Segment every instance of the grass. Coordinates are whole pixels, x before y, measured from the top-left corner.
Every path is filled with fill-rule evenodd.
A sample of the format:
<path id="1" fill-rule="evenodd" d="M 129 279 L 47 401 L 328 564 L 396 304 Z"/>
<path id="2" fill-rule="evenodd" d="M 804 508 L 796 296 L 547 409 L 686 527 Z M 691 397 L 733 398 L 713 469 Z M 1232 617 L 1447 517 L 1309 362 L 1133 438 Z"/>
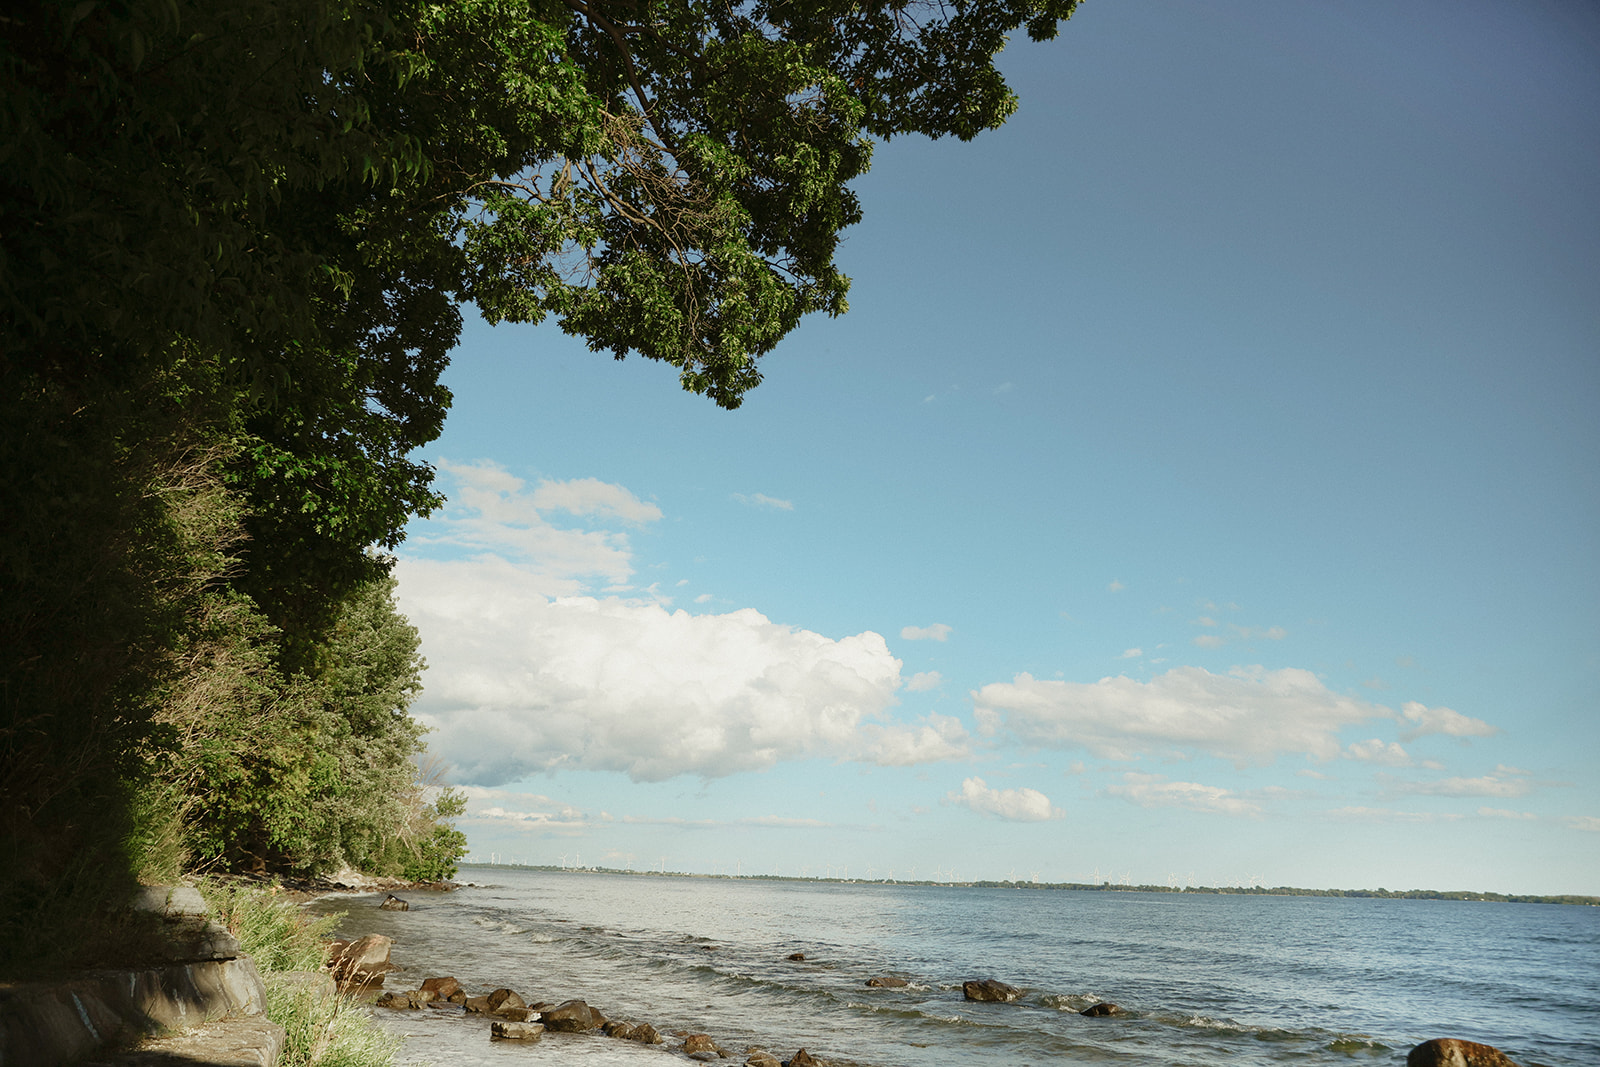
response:
<path id="1" fill-rule="evenodd" d="M 260 969 L 267 991 L 266 1016 L 286 1029 L 286 1043 L 279 1067 L 391 1067 L 400 1040 L 383 1032 L 371 1020 L 369 1010 L 343 994 L 323 996 L 311 985 L 293 978 L 289 972 L 320 972 L 325 960 L 324 938 L 339 923 L 340 913 L 313 919 L 296 904 L 271 888 L 207 878 L 198 887 L 212 908 L 213 919 L 227 926 Z"/>

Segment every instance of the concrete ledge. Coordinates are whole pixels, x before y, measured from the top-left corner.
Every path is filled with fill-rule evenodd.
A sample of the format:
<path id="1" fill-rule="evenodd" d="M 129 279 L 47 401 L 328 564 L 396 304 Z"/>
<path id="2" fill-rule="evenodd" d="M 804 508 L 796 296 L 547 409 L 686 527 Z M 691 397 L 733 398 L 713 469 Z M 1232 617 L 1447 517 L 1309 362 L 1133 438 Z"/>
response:
<path id="1" fill-rule="evenodd" d="M 284 1049 L 285 1033 L 284 1028 L 260 1015 L 239 1017 L 201 1025 L 178 1034 L 146 1039 L 133 1048 L 104 1059 L 93 1059 L 81 1067 L 246 1067 L 275 1067 Z"/>
<path id="2" fill-rule="evenodd" d="M 91 1056 L 110 1045 L 127 1043 L 152 1033 L 196 1026 L 231 1016 L 260 1016 L 265 1006 L 265 989 L 253 960 L 243 956 L 232 959 L 181 963 L 140 970 L 94 972 L 57 983 L 26 983 L 0 988 L 0 1067 L 54 1067 Z"/>

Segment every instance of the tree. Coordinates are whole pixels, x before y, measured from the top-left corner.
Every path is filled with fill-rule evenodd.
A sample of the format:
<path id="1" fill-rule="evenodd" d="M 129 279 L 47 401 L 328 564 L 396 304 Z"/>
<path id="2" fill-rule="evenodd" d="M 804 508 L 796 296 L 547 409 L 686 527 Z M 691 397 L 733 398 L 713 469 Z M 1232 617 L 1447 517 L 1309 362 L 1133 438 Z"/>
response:
<path id="1" fill-rule="evenodd" d="M 662 360 L 678 368 L 683 386 L 731 409 L 761 380 L 757 362 L 809 312 L 843 313 L 848 282 L 834 261 L 840 231 L 861 218 L 849 183 L 868 168 L 873 142 L 908 133 L 969 138 L 1004 121 L 1016 104 L 992 62 L 1011 31 L 1049 39 L 1076 0 L 458 0 L 15 0 L 0 18 L 0 576 L 0 817 L 10 850 L 0 865 L 60 887 L 65 856 L 96 855 L 76 884 L 97 893 L 135 791 L 162 743 L 162 700 L 192 683 L 183 653 L 228 604 L 264 629 L 238 639 L 264 656 L 255 678 L 321 677 L 344 604 L 380 577 L 408 519 L 437 505 L 430 469 L 411 454 L 438 434 L 450 399 L 439 379 L 468 301 L 492 321 L 555 321 L 598 351 Z M 21 916 L 13 890 L 0 885 L 0 914 Z"/>

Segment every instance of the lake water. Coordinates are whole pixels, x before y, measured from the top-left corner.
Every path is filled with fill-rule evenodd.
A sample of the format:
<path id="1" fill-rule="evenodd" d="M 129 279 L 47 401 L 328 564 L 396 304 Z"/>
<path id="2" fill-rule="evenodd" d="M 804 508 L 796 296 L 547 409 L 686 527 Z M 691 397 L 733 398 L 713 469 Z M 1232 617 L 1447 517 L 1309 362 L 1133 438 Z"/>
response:
<path id="1" fill-rule="evenodd" d="M 475 995 L 506 985 L 531 1001 L 582 998 L 609 1016 L 710 1035 L 741 1064 L 753 1044 L 786 1059 L 801 1047 L 831 1063 L 895 1067 L 1076 1064 L 1171 1065 L 1401 1064 L 1412 1045 L 1435 1036 L 1492 1043 L 1524 1065 L 1591 1067 L 1600 1063 L 1600 908 L 1476 902 L 1067 891 L 655 877 L 572 872 L 463 869 L 462 877 L 485 883 L 446 893 L 410 892 L 408 913 L 379 911 L 378 896 L 330 898 L 313 903 L 315 911 L 344 910 L 343 936 L 382 932 L 395 939 L 388 989 L 413 989 L 428 975 L 454 975 Z M 535 1045 L 490 1041 L 483 1016 L 378 1010 L 381 1025 L 407 1037 L 400 1064 L 491 1065 L 688 1063 L 668 1046 L 645 1047 L 592 1035 L 547 1035 Z M 964 1002 L 960 983 L 975 977 L 995 977 L 1025 991 L 1015 1004 Z M 1123 1017 L 1086 1018 L 1081 1009 L 1108 1000 L 1128 1010 Z M 905 989 L 867 988 L 864 981 L 880 974 L 906 978 Z"/>

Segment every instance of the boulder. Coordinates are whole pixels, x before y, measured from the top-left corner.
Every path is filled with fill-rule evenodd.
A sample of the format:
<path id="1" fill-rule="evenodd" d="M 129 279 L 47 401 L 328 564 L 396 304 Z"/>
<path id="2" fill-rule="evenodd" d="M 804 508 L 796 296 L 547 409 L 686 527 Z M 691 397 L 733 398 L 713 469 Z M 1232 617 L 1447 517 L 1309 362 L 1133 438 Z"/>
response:
<path id="1" fill-rule="evenodd" d="M 408 902 L 392 894 L 387 894 L 384 900 L 379 904 L 379 908 L 383 910 L 398 911 L 408 911 L 410 906 Z"/>
<path id="2" fill-rule="evenodd" d="M 1516 1063 L 1493 1046 L 1457 1039 L 1432 1039 L 1411 1049 L 1406 1060 L 1407 1067 L 1519 1067 Z"/>
<path id="3" fill-rule="evenodd" d="M 758 1049 L 750 1049 L 745 1062 L 746 1067 L 782 1067 L 781 1062 L 776 1056 L 764 1050 Z"/>
<path id="4" fill-rule="evenodd" d="M 1116 1004 L 1108 1001 L 1094 1004 L 1079 1013 L 1087 1017 L 1104 1017 L 1122 1015 L 1126 1012 Z"/>
<path id="5" fill-rule="evenodd" d="M 383 975 L 394 968 L 389 959 L 393 939 L 383 935 L 371 934 L 350 942 L 334 941 L 330 947 L 328 966 L 336 981 L 343 987 L 348 988 L 382 984 Z"/>
<path id="6" fill-rule="evenodd" d="M 626 1040 L 646 1044 L 661 1044 L 664 1040 L 651 1024 L 620 1021 L 609 1021 L 601 1028 L 606 1035 L 619 1040 Z"/>
<path id="7" fill-rule="evenodd" d="M 518 1022 L 535 1021 L 540 1019 L 541 1013 L 534 1009 L 526 1007 L 519 1007 L 504 1006 L 492 1013 L 496 1016 Z"/>
<path id="8" fill-rule="evenodd" d="M 892 976 L 876 976 L 865 981 L 866 987 L 883 988 L 901 988 L 908 985 L 908 980 Z"/>
<path id="9" fill-rule="evenodd" d="M 691 1033 L 685 1038 L 682 1051 L 687 1055 L 694 1055 L 698 1053 L 710 1052 L 720 1055 L 720 1050 L 710 1036 L 702 1033 Z"/>
<path id="10" fill-rule="evenodd" d="M 602 1027 L 607 1020 L 600 1012 L 578 999 L 573 999 L 543 1010 L 541 1014 L 546 1029 L 558 1032 L 582 1032 Z"/>
<path id="11" fill-rule="evenodd" d="M 463 988 L 455 977 L 432 977 L 427 979 L 421 984 L 420 989 L 433 994 L 436 998 L 449 1000 L 456 993 Z"/>
<path id="12" fill-rule="evenodd" d="M 427 997 L 419 999 L 418 994 L 411 992 L 403 992 L 392 991 L 381 994 L 374 1006 L 399 1010 L 419 1009 L 427 1003 Z"/>
<path id="13" fill-rule="evenodd" d="M 803 952 L 795 952 L 790 954 L 785 958 L 791 961 L 803 962 L 807 959 Z"/>
<path id="14" fill-rule="evenodd" d="M 819 1062 L 808 1053 L 806 1049 L 801 1048 L 788 1061 L 784 1061 L 784 1067 L 820 1067 Z"/>
<path id="15" fill-rule="evenodd" d="M 965 999 L 970 1001 L 1007 1003 L 1017 1000 L 1021 995 L 1021 990 L 995 979 L 982 979 L 963 982 L 963 991 Z"/>
<path id="16" fill-rule="evenodd" d="M 465 1012 L 479 1014 L 490 1014 L 492 1010 L 487 996 L 468 997 L 462 1002 Z"/>
<path id="17" fill-rule="evenodd" d="M 504 1009 L 522 1009 L 527 1007 L 526 1001 L 518 994 L 507 988 L 498 988 L 486 996 L 489 1012 L 499 1013 Z"/>
<path id="18" fill-rule="evenodd" d="M 545 1030 L 544 1026 L 539 1022 L 494 1021 L 491 1027 L 491 1039 L 516 1040 L 524 1041 L 535 1040 L 541 1037 Z"/>

